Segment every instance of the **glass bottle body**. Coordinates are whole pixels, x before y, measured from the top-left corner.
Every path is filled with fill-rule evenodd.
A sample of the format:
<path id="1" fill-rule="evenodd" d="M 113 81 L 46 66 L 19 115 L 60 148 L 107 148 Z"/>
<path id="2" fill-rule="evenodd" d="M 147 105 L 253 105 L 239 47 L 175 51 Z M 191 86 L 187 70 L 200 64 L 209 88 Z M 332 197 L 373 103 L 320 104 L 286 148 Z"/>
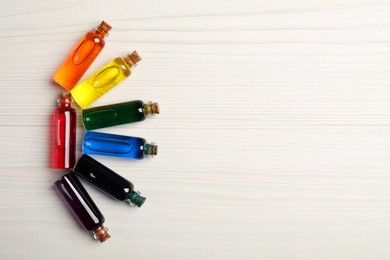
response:
<path id="1" fill-rule="evenodd" d="M 72 89 L 71 93 L 73 97 L 80 107 L 84 109 L 90 105 L 107 92 L 117 85 L 126 78 L 130 76 L 131 72 L 130 67 L 122 57 L 118 57 L 107 64 L 87 79 Z"/>
<path id="2" fill-rule="evenodd" d="M 143 159 L 145 155 L 153 155 L 157 154 L 157 146 L 153 144 L 147 144 L 145 139 L 137 137 L 118 135 L 97 132 L 87 131 L 84 136 L 82 145 L 82 149 L 85 154 L 91 154 L 111 156 L 128 158 L 133 159 Z"/>
<path id="3" fill-rule="evenodd" d="M 80 182 L 77 178 L 74 172 L 69 172 L 54 183 L 55 186 L 73 213 L 76 218 L 86 230 L 94 232 L 95 238 L 100 240 L 102 242 L 110 237 L 106 231 L 106 228 L 104 228 L 103 224 L 105 220 L 104 217 L 96 205 Z"/>
<path id="4" fill-rule="evenodd" d="M 143 110 L 144 104 L 141 100 L 132 101 L 121 103 L 86 109 L 82 111 L 82 118 L 85 129 L 90 130 L 119 125 L 129 123 L 141 121 L 145 120 L 144 108 Z"/>
<path id="5" fill-rule="evenodd" d="M 66 60 L 58 70 L 53 78 L 54 81 L 63 87 L 68 90 L 72 90 L 73 88 L 81 78 L 96 58 L 103 48 L 105 44 L 104 36 L 98 33 L 94 32 L 88 32 L 81 40 L 72 51 Z"/>
<path id="6" fill-rule="evenodd" d="M 134 191 L 134 186 L 132 183 L 102 164 L 91 157 L 85 154 L 83 154 L 76 164 L 74 168 L 74 172 L 98 188 L 114 198 L 121 201 L 126 201 L 139 207 L 144 203 L 145 199 L 144 197 L 140 196 L 138 192 Z"/>
<path id="7" fill-rule="evenodd" d="M 73 167 L 75 163 L 76 141 L 76 119 L 77 115 L 75 110 L 71 106 L 70 95 L 67 97 L 62 97 L 59 101 L 59 106 L 54 111 L 52 116 L 52 120 L 51 161 L 51 167 L 57 169 L 69 169 Z"/>

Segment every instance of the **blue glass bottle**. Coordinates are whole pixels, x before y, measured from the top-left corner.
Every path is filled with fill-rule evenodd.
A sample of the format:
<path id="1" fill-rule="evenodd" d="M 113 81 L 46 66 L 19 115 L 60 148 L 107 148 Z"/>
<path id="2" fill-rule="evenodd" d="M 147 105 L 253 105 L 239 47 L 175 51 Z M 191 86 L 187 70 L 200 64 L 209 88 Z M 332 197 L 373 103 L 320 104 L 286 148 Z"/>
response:
<path id="1" fill-rule="evenodd" d="M 157 145 L 153 144 L 148 144 L 145 139 L 137 137 L 126 136 L 120 135 L 110 134 L 98 132 L 86 131 L 83 140 L 82 147 L 83 153 L 87 154 L 91 154 L 111 156 L 128 158 L 133 159 L 143 159 L 144 156 L 155 155 L 157 154 Z"/>

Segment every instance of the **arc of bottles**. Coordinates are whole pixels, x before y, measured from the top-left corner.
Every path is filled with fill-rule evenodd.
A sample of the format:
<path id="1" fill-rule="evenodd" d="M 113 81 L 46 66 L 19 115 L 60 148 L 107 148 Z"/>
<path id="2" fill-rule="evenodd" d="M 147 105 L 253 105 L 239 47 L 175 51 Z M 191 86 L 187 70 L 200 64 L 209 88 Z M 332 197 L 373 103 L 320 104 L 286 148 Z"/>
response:
<path id="1" fill-rule="evenodd" d="M 124 57 L 119 57 L 111 61 L 85 80 L 76 86 L 78 82 L 105 46 L 105 38 L 112 27 L 103 20 L 100 25 L 94 30 L 85 34 L 72 51 L 53 77 L 53 81 L 71 92 L 61 93 L 57 101 L 58 106 L 53 113 L 51 156 L 51 167 L 55 169 L 66 169 L 70 171 L 56 181 L 54 185 L 75 216 L 87 231 L 91 231 L 96 239 L 103 242 L 110 238 L 107 228 L 103 225 L 105 221 L 104 217 L 77 177 L 81 177 L 103 192 L 120 201 L 126 201 L 129 205 L 141 207 L 146 199 L 139 192 L 134 190 L 134 184 L 86 154 L 103 155 L 121 157 L 131 159 L 142 159 L 146 156 L 152 156 L 157 154 L 157 146 L 153 143 L 148 144 L 144 138 L 94 132 L 90 130 L 143 121 L 146 117 L 160 112 L 158 103 L 148 102 L 137 100 L 86 109 L 95 101 L 131 75 L 132 70 L 142 58 L 135 51 Z M 76 163 L 75 153 L 76 141 L 76 111 L 72 106 L 73 99 L 82 109 L 82 120 L 86 131 L 82 142 L 83 154 Z"/>

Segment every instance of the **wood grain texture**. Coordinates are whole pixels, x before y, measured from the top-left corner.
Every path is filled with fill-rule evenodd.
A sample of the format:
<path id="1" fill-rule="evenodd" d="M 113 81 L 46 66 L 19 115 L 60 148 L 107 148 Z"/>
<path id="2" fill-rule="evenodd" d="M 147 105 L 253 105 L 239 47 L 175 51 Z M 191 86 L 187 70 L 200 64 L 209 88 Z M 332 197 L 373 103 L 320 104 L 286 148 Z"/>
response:
<path id="1" fill-rule="evenodd" d="M 0 177 L 0 259 L 290 259 L 390 259 L 390 82 L 390 1 L 361 0 L 197 1 L 102 1 L 82 0 L 52 1 L 38 0 L 31 2 L 1 0 L 0 21 L 2 28 L 0 38 L 0 132 L 0 162 L 2 166 Z M 112 238 L 100 245 L 81 229 L 55 194 L 51 184 L 65 172 L 51 170 L 48 166 L 48 146 L 49 118 L 61 89 L 50 82 L 50 78 L 80 36 L 104 19 L 113 26 L 105 48 L 87 74 L 114 58 L 136 49 L 143 59 L 130 78 L 99 100 L 95 105 L 138 99 L 159 101 L 162 114 L 142 123 L 109 128 L 105 132 L 141 136 L 159 144 L 159 155 L 152 159 L 130 161 L 104 157 L 94 157 L 132 181 L 148 199 L 141 209 L 131 208 L 106 196 L 86 183 L 86 187 L 105 216 Z M 80 142 L 83 130 L 79 122 L 78 137 Z"/>

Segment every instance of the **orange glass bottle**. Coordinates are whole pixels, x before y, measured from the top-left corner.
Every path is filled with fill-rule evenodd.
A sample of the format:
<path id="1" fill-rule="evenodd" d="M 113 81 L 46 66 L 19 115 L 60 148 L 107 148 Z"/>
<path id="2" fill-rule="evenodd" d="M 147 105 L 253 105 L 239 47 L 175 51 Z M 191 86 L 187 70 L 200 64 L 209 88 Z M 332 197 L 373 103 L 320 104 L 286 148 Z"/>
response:
<path id="1" fill-rule="evenodd" d="M 54 81 L 66 89 L 71 90 L 77 83 L 104 47 L 105 43 L 104 39 L 109 31 L 112 27 L 108 24 L 106 22 L 102 21 L 100 25 L 93 31 L 86 34 L 76 46 L 67 59 L 62 65 L 56 73 L 53 78 Z"/>

